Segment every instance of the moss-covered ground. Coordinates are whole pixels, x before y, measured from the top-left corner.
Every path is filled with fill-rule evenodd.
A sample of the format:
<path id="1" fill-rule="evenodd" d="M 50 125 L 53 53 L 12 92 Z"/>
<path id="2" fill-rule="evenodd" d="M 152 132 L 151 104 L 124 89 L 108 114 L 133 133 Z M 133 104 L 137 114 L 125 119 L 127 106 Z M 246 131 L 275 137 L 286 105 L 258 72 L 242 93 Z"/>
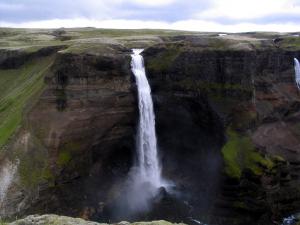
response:
<path id="1" fill-rule="evenodd" d="M 40 145 L 36 146 L 35 146 L 27 152 L 22 149 L 21 149 L 17 152 L 19 160 L 19 173 L 20 181 L 23 187 L 30 189 L 28 190 L 32 190 L 35 188 L 41 183 L 44 181 L 47 181 L 49 185 L 52 185 L 54 181 L 54 176 L 52 172 L 49 167 L 48 161 L 47 154 L 46 150 Z"/>
<path id="2" fill-rule="evenodd" d="M 253 173 L 257 175 L 261 175 L 264 169 L 271 169 L 274 165 L 271 159 L 262 155 L 258 152 L 256 150 L 250 138 L 246 135 L 240 134 L 232 129 L 228 128 L 227 131 L 227 142 L 222 149 L 222 152 L 225 163 L 225 173 L 231 177 L 238 178 L 241 176 L 243 169 L 250 169 Z"/>
<path id="3" fill-rule="evenodd" d="M 153 29 L 98 29 L 90 27 L 85 28 L 53 29 L 26 29 L 4 28 L 0 28 L 0 49 L 15 49 L 28 48 L 28 50 L 40 47 L 54 45 L 61 45 L 70 46 L 69 52 L 77 51 L 81 51 L 85 49 L 90 50 L 94 47 L 100 50 L 99 44 L 117 44 L 115 43 L 131 48 L 135 47 L 135 43 L 139 47 L 143 46 L 146 47 L 160 42 L 164 39 L 171 39 L 175 36 L 189 35 L 198 36 L 202 39 L 201 44 L 196 48 L 213 49 L 223 50 L 230 49 L 236 49 L 252 47 L 260 48 L 265 46 L 266 40 L 269 40 L 269 47 L 278 47 L 288 48 L 292 49 L 296 47 L 298 48 L 300 43 L 300 38 L 292 35 L 293 34 L 270 33 L 256 32 L 251 33 L 229 34 L 223 37 L 219 37 L 217 33 L 199 32 Z M 277 46 L 271 41 L 276 38 L 281 38 L 282 40 Z"/>
<path id="4" fill-rule="evenodd" d="M 283 38 L 283 40 L 279 42 L 279 46 L 282 48 L 284 48 L 294 50 L 300 50 L 300 37 L 285 37 L 287 38 Z"/>

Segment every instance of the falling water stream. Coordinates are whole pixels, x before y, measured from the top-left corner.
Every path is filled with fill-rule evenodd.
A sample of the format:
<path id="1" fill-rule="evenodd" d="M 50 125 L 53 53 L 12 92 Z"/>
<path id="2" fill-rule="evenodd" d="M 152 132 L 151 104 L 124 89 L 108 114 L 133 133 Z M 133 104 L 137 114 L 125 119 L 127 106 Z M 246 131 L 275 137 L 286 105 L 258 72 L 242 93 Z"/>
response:
<path id="1" fill-rule="evenodd" d="M 143 183 L 146 182 L 157 188 L 164 186 L 163 180 L 161 176 L 161 168 L 159 163 L 157 147 L 157 141 L 155 129 L 155 118 L 152 99 L 150 86 L 147 79 L 142 54 L 141 56 L 142 49 L 133 49 L 132 60 L 132 71 L 134 75 L 135 75 L 138 93 L 139 117 L 139 121 L 137 139 L 137 151 L 138 157 L 136 170 L 136 174 L 138 181 Z"/>
<path id="2" fill-rule="evenodd" d="M 294 57 L 295 69 L 295 80 L 298 88 L 300 91 L 300 65 L 299 61 L 295 58 Z"/>
<path id="3" fill-rule="evenodd" d="M 161 177 L 161 167 L 159 162 L 157 146 L 157 141 L 155 127 L 155 116 L 154 112 L 150 86 L 147 79 L 144 64 L 143 58 L 141 54 L 143 50 L 141 49 L 133 49 L 131 67 L 136 81 L 138 96 L 139 120 L 137 132 L 136 149 L 137 155 L 135 163 L 131 169 L 126 186 L 122 201 L 120 201 L 123 206 L 120 211 L 124 214 L 131 215 L 145 212 L 150 209 L 152 200 L 159 194 L 160 187 L 167 187 L 167 182 Z"/>
<path id="4" fill-rule="evenodd" d="M 3 203 L 4 203 L 6 196 L 8 190 L 14 178 L 15 174 L 17 170 L 17 164 L 14 164 L 10 162 L 5 162 L 0 170 L 0 208 Z M 1 211 L 0 213 L 1 215 Z"/>

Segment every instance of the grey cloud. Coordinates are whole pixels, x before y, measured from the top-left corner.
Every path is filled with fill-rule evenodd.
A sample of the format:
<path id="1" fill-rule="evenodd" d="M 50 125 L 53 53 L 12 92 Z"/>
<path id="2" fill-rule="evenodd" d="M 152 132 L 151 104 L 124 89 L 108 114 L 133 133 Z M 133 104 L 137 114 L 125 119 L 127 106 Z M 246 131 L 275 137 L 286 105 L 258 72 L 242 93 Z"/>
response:
<path id="1" fill-rule="evenodd" d="M 58 19 L 66 19 L 78 17 L 82 17 L 92 19 L 120 19 L 155 20 L 160 20 L 169 22 L 173 22 L 178 20 L 189 19 L 195 12 L 207 9 L 210 5 L 209 1 L 201 0 L 194 0 L 176 1 L 172 4 L 159 7 L 148 7 L 132 3 L 128 3 L 129 1 L 118 4 L 111 4 L 109 0 L 96 1 L 94 0 L 54 0 L 50 1 L 44 0 L 26 0 L 26 2 L 22 0 L 1 0 L 1 3 L 7 6 L 1 8 L 0 4 L 0 21 L 5 22 L 11 22 L 15 23 L 39 20 Z M 6 7 L 11 5 L 11 7 Z"/>

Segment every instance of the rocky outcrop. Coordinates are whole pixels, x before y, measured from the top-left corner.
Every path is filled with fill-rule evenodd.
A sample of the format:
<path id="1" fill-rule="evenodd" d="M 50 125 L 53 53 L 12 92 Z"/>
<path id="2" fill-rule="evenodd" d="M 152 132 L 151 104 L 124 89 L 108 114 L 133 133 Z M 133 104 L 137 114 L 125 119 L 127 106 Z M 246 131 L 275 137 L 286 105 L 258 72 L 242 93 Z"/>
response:
<path id="1" fill-rule="evenodd" d="M 32 215 L 20 220 L 10 223 L 7 224 L 10 225 L 67 225 L 65 224 L 72 225 L 106 225 L 108 224 L 92 222 L 83 220 L 83 219 L 67 217 L 63 216 L 51 215 L 40 215 L 42 216 L 36 215 Z M 115 224 L 117 225 L 173 225 L 171 224 L 178 225 L 184 225 L 183 223 L 177 224 L 171 223 L 166 221 L 162 221 L 142 222 L 137 222 L 133 223 L 125 222 L 126 221 Z"/>
<path id="2" fill-rule="evenodd" d="M 45 46 L 21 48 L 19 50 L 18 48 L 14 49 L 0 49 L 0 69 L 14 69 L 18 68 L 23 65 L 30 60 L 51 55 L 61 49 L 65 48 L 67 46 L 60 45 L 58 46 Z"/>

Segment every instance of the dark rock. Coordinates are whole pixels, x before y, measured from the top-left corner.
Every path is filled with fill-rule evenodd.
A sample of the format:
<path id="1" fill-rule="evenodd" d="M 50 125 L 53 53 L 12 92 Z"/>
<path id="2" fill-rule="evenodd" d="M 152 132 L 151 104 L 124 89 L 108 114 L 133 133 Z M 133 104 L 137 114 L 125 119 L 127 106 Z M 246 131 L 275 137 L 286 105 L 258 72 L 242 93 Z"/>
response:
<path id="1" fill-rule="evenodd" d="M 34 51 L 18 50 L 10 50 L 4 49 L 0 50 L 0 69 L 14 69 L 18 68 L 30 60 L 36 58 L 50 55 L 66 47 L 64 46 L 45 46 L 47 47 L 42 47 Z"/>

